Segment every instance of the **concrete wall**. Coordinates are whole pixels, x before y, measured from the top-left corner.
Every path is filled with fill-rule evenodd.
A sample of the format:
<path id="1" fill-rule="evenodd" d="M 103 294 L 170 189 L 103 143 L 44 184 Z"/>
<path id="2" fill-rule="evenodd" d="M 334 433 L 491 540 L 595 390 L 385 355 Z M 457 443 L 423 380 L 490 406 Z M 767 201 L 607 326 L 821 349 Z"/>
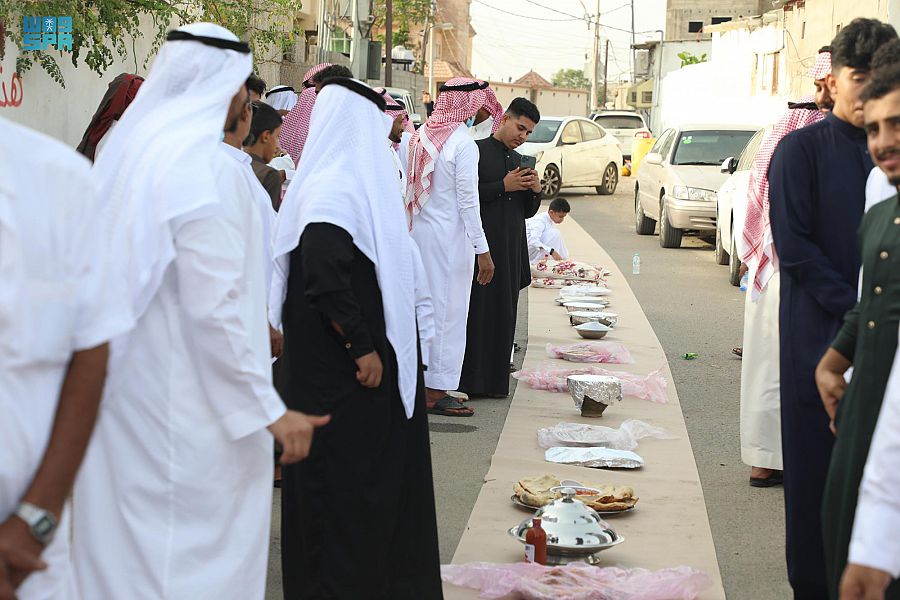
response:
<path id="1" fill-rule="evenodd" d="M 761 14 L 767 10 L 771 9 L 771 0 L 668 0 L 665 32 L 667 40 L 696 39 L 710 39 L 710 34 L 698 34 L 689 32 L 689 21 L 701 21 L 706 25 L 712 24 L 711 17 L 731 17 L 735 20 Z"/>
<path id="2" fill-rule="evenodd" d="M 144 65 L 146 58 L 151 55 L 152 40 L 147 38 L 134 39 L 135 56 L 123 60 L 116 53 L 113 65 L 101 76 L 90 70 L 81 60 L 77 69 L 72 63 L 70 52 L 56 53 L 55 57 L 65 79 L 66 87 L 62 88 L 37 64 L 21 76 L 23 99 L 21 106 L 0 108 L 0 116 L 47 134 L 74 148 L 79 142 L 109 83 L 120 73 L 127 72 L 145 76 L 151 64 Z M 14 72 L 18 48 L 7 36 L 4 57 L 0 65 L 0 80 L 9 90 Z M 148 22 L 144 29 L 150 31 L 151 26 Z"/>
<path id="3" fill-rule="evenodd" d="M 587 91 L 549 88 L 551 89 L 538 89 L 535 103 L 542 114 L 560 116 L 586 116 L 590 113 L 588 109 L 589 95 Z"/>

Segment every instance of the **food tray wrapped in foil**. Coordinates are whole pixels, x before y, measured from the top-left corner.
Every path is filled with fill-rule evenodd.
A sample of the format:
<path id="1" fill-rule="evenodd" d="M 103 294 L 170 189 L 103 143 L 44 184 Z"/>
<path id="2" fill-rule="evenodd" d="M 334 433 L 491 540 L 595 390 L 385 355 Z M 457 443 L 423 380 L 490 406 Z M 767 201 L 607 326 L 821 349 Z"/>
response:
<path id="1" fill-rule="evenodd" d="M 576 465 L 595 468 L 639 468 L 645 465 L 642 457 L 631 451 L 621 450 L 599 447 L 554 447 L 546 450 L 545 455 L 545 461 L 556 463 Z"/>
<path id="2" fill-rule="evenodd" d="M 623 398 L 622 381 L 616 377 L 600 375 L 584 374 L 567 376 L 568 389 L 579 411 L 586 397 L 608 406 L 621 402 Z"/>

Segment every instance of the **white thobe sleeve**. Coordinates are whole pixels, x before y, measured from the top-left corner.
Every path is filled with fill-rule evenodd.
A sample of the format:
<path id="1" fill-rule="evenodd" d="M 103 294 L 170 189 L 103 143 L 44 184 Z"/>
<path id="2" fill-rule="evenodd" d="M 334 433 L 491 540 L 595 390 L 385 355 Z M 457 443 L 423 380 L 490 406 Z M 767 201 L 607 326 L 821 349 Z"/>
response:
<path id="1" fill-rule="evenodd" d="M 848 562 L 888 572 L 895 579 L 900 577 L 900 538 L 897 534 L 900 529 L 900 441 L 900 349 L 896 354 L 869 453 L 861 485 L 850 546 Z"/>
<path id="2" fill-rule="evenodd" d="M 410 237 L 415 271 L 415 289 L 416 315 L 422 359 L 422 363 L 427 366 L 429 361 L 431 345 L 436 332 L 433 302 L 426 272 L 418 246 L 414 240 Z"/>
<path id="3" fill-rule="evenodd" d="M 479 154 L 477 146 L 472 141 L 468 143 L 462 143 L 457 146 L 455 158 L 456 172 L 456 193 L 459 213 L 464 225 L 467 236 L 472 244 L 476 254 L 483 254 L 489 251 L 488 241 L 484 232 L 480 215 L 480 206 L 478 194 L 478 170 Z"/>
<path id="4" fill-rule="evenodd" d="M 526 220 L 526 236 L 530 261 L 533 263 L 538 261 L 550 252 L 551 248 L 542 243 L 542 237 L 547 226 L 547 222 L 541 214 L 537 216 Z"/>
<path id="5" fill-rule="evenodd" d="M 175 261 L 179 290 L 183 290 L 182 319 L 186 340 L 193 355 L 198 377 L 214 412 L 218 415 L 228 435 L 233 439 L 238 439 L 264 428 L 279 419 L 287 410 L 272 384 L 267 357 L 260 357 L 252 344 L 254 325 L 248 321 L 254 311 L 242 310 L 241 303 L 248 292 L 245 277 L 245 239 L 239 227 L 221 215 L 188 221 L 177 228 Z M 264 320 L 264 314 L 254 316 Z"/>
<path id="6" fill-rule="evenodd" d="M 70 223 L 70 227 L 76 230 L 68 258 L 73 262 L 70 271 L 77 274 L 76 318 L 73 331 L 72 348 L 77 351 L 96 347 L 129 331 L 135 323 L 128 303 L 112 292 L 112 280 L 118 268 L 124 268 L 103 245 L 104 236 L 100 232 L 102 225 L 94 187 L 87 174 L 82 182 L 75 178 L 70 178 L 67 184 L 73 195 L 79 202 L 78 215 Z"/>

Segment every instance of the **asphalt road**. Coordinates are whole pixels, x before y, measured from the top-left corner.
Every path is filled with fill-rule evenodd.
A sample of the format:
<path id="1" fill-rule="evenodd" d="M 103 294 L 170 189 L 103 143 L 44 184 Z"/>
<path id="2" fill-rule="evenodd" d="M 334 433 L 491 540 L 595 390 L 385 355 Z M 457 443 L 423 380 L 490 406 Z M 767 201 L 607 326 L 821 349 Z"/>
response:
<path id="1" fill-rule="evenodd" d="M 572 216 L 600 243 L 622 269 L 662 343 L 673 373 L 702 482 L 723 581 L 729 600 L 782 600 L 791 596 L 784 565 L 783 500 L 781 488 L 757 489 L 748 487 L 749 468 L 741 463 L 739 444 L 739 396 L 740 362 L 730 351 L 741 344 L 743 295 L 728 283 L 726 267 L 715 266 L 712 244 L 687 236 L 681 249 L 661 249 L 657 236 L 636 236 L 633 221 L 633 179 L 623 178 L 615 195 L 608 197 L 581 190 L 563 193 L 572 205 Z M 477 414 L 470 418 L 431 417 L 430 424 L 435 492 L 442 563 L 450 562 L 487 471 L 509 407 L 509 400 L 471 400 Z M 281 600 L 280 535 L 280 493 L 275 494 L 267 600 Z M 524 348 L 527 303 L 522 295 L 517 339 Z M 641 253 L 641 275 L 630 275 L 633 253 Z M 679 357 L 686 352 L 697 352 L 700 358 L 686 362 Z M 522 353 L 516 353 L 515 361 L 521 365 Z"/>

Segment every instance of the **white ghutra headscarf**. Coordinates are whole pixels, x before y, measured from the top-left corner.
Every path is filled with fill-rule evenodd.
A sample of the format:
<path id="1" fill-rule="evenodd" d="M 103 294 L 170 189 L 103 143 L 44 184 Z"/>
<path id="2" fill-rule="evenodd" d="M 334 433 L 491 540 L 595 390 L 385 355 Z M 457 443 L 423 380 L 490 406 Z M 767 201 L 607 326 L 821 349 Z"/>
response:
<path id="1" fill-rule="evenodd" d="M 277 110 L 284 110 L 289 111 L 297 104 L 298 96 L 293 87 L 283 85 L 279 85 L 274 87 L 265 94 L 264 101 Z"/>
<path id="2" fill-rule="evenodd" d="M 170 33 L 155 59 L 151 70 L 134 101 L 111 134 L 93 169 L 104 213 L 103 222 L 110 256 L 121 266 L 118 273 L 122 289 L 111 290 L 129 303 L 135 320 L 139 319 L 158 290 L 167 267 L 176 256 L 171 222 L 197 214 L 215 213 L 218 203 L 214 164 L 222 158 L 219 143 L 231 101 L 252 71 L 252 57 L 248 47 L 227 29 L 211 23 L 197 23 L 182 27 Z"/>
<path id="3" fill-rule="evenodd" d="M 289 188 L 277 217 L 273 238 L 275 263 L 270 301 L 270 322 L 275 326 L 281 326 L 281 313 L 287 290 L 290 254 L 299 244 L 302 233 L 310 223 L 332 223 L 351 234 L 354 245 L 374 264 L 383 303 L 387 337 L 396 355 L 398 366 L 399 389 L 407 417 L 411 418 L 415 404 L 418 364 L 415 296 L 415 266 L 402 203 L 398 199 L 400 191 L 396 169 L 387 140 L 393 122 L 383 111 L 386 101 L 371 88 L 355 79 L 331 78 L 319 92 L 311 117 L 309 133 L 295 179 Z"/>

